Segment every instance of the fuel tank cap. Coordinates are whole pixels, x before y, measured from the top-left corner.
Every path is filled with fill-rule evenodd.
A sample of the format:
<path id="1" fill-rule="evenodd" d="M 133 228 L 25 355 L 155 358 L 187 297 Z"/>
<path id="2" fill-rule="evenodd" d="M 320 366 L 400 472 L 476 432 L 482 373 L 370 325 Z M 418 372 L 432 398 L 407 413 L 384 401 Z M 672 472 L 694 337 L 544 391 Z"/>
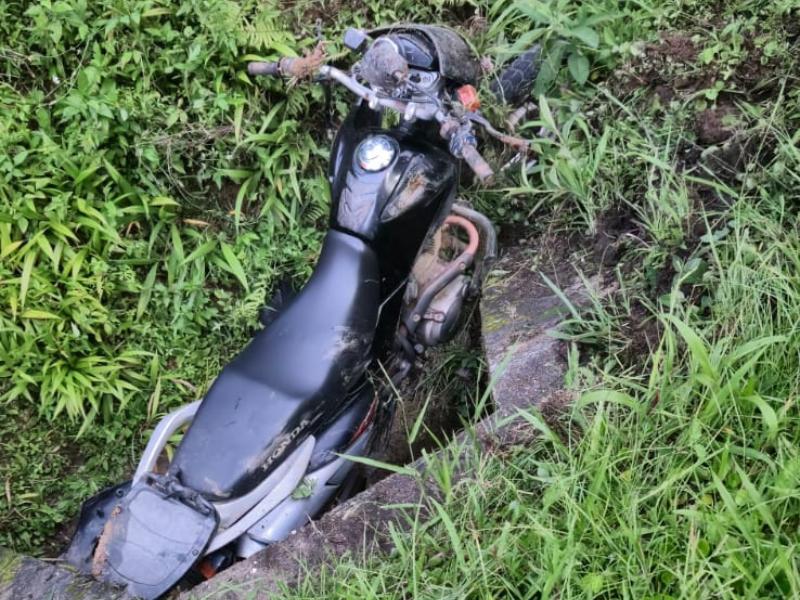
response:
<path id="1" fill-rule="evenodd" d="M 375 172 L 383 170 L 391 164 L 396 154 L 397 150 L 396 142 L 390 137 L 383 135 L 374 135 L 364 139 L 359 145 L 356 151 L 356 156 L 358 164 L 363 170 L 370 172 Z"/>

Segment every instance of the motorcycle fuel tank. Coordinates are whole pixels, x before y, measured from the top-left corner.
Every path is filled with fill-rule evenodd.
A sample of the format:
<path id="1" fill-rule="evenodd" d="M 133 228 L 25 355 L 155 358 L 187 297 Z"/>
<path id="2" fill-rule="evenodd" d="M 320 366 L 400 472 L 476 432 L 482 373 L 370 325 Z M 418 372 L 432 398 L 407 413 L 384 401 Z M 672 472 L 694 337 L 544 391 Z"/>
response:
<path id="1" fill-rule="evenodd" d="M 334 227 L 356 235 L 369 242 L 375 242 L 385 230 L 393 230 L 392 222 L 406 214 L 415 214 L 421 217 L 432 210 L 437 212 L 443 198 L 456 184 L 457 168 L 451 157 L 437 148 L 414 142 L 398 131 L 376 131 L 341 137 L 336 150 L 339 166 L 333 177 L 332 189 L 333 205 L 332 220 Z M 420 223 L 427 233 L 432 219 L 419 218 Z"/>

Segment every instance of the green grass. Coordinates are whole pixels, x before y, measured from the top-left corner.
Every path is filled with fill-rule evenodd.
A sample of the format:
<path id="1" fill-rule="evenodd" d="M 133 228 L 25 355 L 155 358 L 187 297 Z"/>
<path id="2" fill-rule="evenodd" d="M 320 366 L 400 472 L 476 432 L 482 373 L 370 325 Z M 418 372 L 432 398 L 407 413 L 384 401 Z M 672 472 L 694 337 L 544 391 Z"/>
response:
<path id="1" fill-rule="evenodd" d="M 601 353 L 573 374 L 573 386 L 582 391 L 565 427 L 510 455 L 485 455 L 462 467 L 467 476 L 453 488 L 442 487 L 445 500 L 429 521 L 416 523 L 409 534 L 395 535 L 396 553 L 366 564 L 344 562 L 318 580 L 309 579 L 290 597 L 475 598 L 577 597 L 582 598 L 783 598 L 800 596 L 800 570 L 796 561 L 797 530 L 800 523 L 800 419 L 796 405 L 798 386 L 798 306 L 800 291 L 795 262 L 800 254 L 795 215 L 789 217 L 793 226 L 775 220 L 773 203 L 759 209 L 746 202 L 731 209 L 730 233 L 709 243 L 704 300 L 695 305 L 679 300 L 681 282 L 678 278 L 658 313 L 664 332 L 650 356 L 635 364 L 620 364 Z M 450 480 L 453 463 L 431 465 L 436 480 Z M 581 325 L 593 328 L 603 319 L 589 315 Z M 530 419 L 540 427 L 540 417 L 531 414 Z"/>
<path id="2" fill-rule="evenodd" d="M 559 228 L 591 237 L 609 232 L 609 217 L 621 217 L 622 227 L 611 231 L 619 257 L 611 269 L 620 291 L 564 323 L 561 332 L 584 361 L 572 361 L 567 381 L 580 398 L 568 416 L 537 443 L 509 454 L 485 454 L 463 468 L 468 475 L 453 487 L 442 487 L 443 503 L 432 503 L 433 517 L 393 536 L 395 553 L 365 563 L 342 561 L 286 597 L 389 598 L 800 598 L 800 568 L 795 557 L 800 514 L 800 416 L 795 402 L 800 388 L 798 188 L 800 101 L 796 45 L 798 32 L 785 24 L 797 16 L 798 4 L 743 1 L 721 5 L 705 2 L 561 3 L 563 14 L 606 15 L 588 84 L 550 89 L 528 131 L 533 136 L 543 127 L 551 135 L 538 138 L 539 164 L 535 172 L 512 182 L 506 190 L 513 210 L 506 215 L 537 228 Z M 519 31 L 545 20 L 532 11 L 559 3 L 521 3 L 519 9 L 497 10 L 499 26 Z M 700 126 L 710 110 L 723 112 L 724 139 L 710 141 Z M 660 36 L 690 40 L 696 50 L 691 58 L 675 57 Z M 452 481 L 452 462 L 444 461 L 429 468 L 437 481 Z M 494 205 L 502 200 L 490 191 L 478 199 Z M 541 428 L 541 418 L 533 413 L 525 417 Z"/>
<path id="3" fill-rule="evenodd" d="M 537 86 L 540 112 L 521 128 L 534 142 L 538 163 L 531 173 L 512 173 L 491 190 L 467 189 L 467 196 L 499 221 L 582 236 L 613 236 L 618 292 L 566 322 L 560 333 L 573 345 L 567 383 L 581 399 L 567 417 L 571 423 L 527 448 L 479 457 L 458 484 L 444 488 L 433 518 L 396 537 L 394 554 L 365 564 L 345 561 L 302 585 L 293 597 L 463 597 L 751 598 L 800 596 L 795 547 L 800 519 L 800 438 L 796 400 L 800 383 L 800 243 L 798 218 L 800 171 L 797 1 L 531 0 L 345 3 L 116 0 L 39 3 L 0 2 L 0 380 L 0 544 L 39 552 L 88 494 L 129 470 L 157 415 L 202 393 L 219 368 L 247 340 L 266 294 L 283 273 L 302 280 L 313 263 L 326 208 L 322 93 L 310 87 L 254 86 L 241 75 L 248 54 L 272 59 L 283 50 L 301 51 L 317 17 L 332 40 L 346 27 L 410 20 L 445 21 L 469 29 L 476 47 L 500 63 L 537 40 L 545 45 L 547 63 Z M 438 481 L 451 481 L 451 462 L 431 466 Z M 715 114 L 726 132 L 717 140 L 706 129 Z M 499 162 L 501 149 L 486 145 L 487 155 Z M 336 96 L 337 115 L 345 109 L 345 96 Z"/>

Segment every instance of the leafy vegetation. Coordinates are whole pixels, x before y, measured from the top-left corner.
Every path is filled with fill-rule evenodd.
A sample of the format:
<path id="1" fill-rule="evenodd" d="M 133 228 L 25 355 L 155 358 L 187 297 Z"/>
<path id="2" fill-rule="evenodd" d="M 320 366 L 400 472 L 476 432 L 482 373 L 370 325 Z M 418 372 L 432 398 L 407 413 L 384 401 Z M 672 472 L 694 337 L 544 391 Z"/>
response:
<path id="1" fill-rule="evenodd" d="M 166 0 L 44 0 L 40 2 L 0 2 L 0 357 L 0 400 L 5 418 L 0 426 L 0 544 L 31 552 L 53 541 L 54 529 L 76 513 L 80 500 L 128 470 L 156 416 L 201 394 L 220 368 L 251 334 L 267 293 L 278 277 L 305 278 L 313 264 L 327 205 L 324 132 L 322 91 L 311 87 L 287 90 L 280 82 L 253 86 L 243 69 L 250 55 L 272 60 L 283 53 L 302 52 L 302 39 L 314 40 L 314 3 L 297 3 L 288 11 L 278 2 L 195 0 L 177 3 Z M 364 22 L 358 11 L 347 24 Z M 129 450 L 110 457 L 108 448 Z M 433 4 L 422 18 L 430 18 L 437 7 Z"/>
<path id="2" fill-rule="evenodd" d="M 28 551 L 42 548 L 88 493 L 126 472 L 156 415 L 201 393 L 222 364 L 248 337 L 266 294 L 283 273 L 300 279 L 310 271 L 325 210 L 323 95 L 313 87 L 253 86 L 242 73 L 247 56 L 301 52 L 319 19 L 326 37 L 336 40 L 343 27 L 407 20 L 446 21 L 466 29 L 477 48 L 500 63 L 538 41 L 545 46 L 545 66 L 537 84 L 538 114 L 520 129 L 536 142 L 537 166 L 509 175 L 496 190 L 469 190 L 470 198 L 500 222 L 579 233 L 613 270 L 619 291 L 568 322 L 562 331 L 575 350 L 567 383 L 580 396 L 566 429 L 526 416 L 547 434 L 532 448 L 483 457 L 467 479 L 447 489 L 433 519 L 396 538 L 396 554 L 366 566 L 346 562 L 297 590 L 296 597 L 783 597 L 800 595 L 800 575 L 793 552 L 800 517 L 797 395 L 800 303 L 798 201 L 800 99 L 796 51 L 800 8 L 795 0 L 761 1 L 478 0 L 461 2 L 311 2 L 66 0 L 38 3 L 0 2 L 3 68 L 0 78 L 0 399 L 6 418 L 0 428 L 0 543 Z"/>
<path id="3" fill-rule="evenodd" d="M 532 447 L 480 457 L 464 471 L 470 475 L 453 486 L 441 485 L 444 502 L 433 505 L 433 518 L 394 536 L 395 554 L 367 564 L 343 562 L 286 597 L 375 597 L 782 598 L 800 596 L 800 570 L 794 557 L 800 506 L 798 380 L 798 197 L 800 97 L 798 91 L 797 2 L 658 2 L 615 3 L 593 0 L 589 2 L 499 2 L 483 5 L 493 27 L 524 38 L 512 52 L 534 39 L 545 40 L 560 69 L 525 131 L 536 138 L 539 162 L 533 172 L 523 173 L 503 191 L 479 194 L 486 207 L 505 202 L 506 218 L 530 223 L 529 227 L 577 232 L 588 242 L 580 251 L 611 267 L 618 291 L 567 321 L 559 334 L 573 344 L 567 383 L 579 399 L 564 420 L 547 422 L 535 412 L 523 416 L 544 435 Z M 452 463 L 445 460 L 430 466 L 433 481 L 452 482 Z M 588 23 L 597 32 L 596 43 L 587 36 L 567 33 Z M 588 78 L 578 59 L 569 59 L 576 51 L 591 60 Z"/>

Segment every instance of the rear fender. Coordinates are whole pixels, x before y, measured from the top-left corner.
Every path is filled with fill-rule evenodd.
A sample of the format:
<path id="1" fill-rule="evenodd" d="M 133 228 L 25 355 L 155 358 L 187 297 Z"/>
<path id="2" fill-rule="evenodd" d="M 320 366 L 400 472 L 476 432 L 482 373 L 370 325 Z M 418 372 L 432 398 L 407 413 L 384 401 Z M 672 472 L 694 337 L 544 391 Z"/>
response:
<path id="1" fill-rule="evenodd" d="M 65 553 L 62 558 L 81 572 L 85 574 L 91 574 L 92 566 L 92 559 L 98 540 L 109 517 L 114 508 L 121 502 L 131 489 L 131 482 L 129 481 L 105 489 L 83 503 L 75 532 Z"/>
<path id="2" fill-rule="evenodd" d="M 123 587 L 130 595 L 147 599 L 159 597 L 178 583 L 200 558 L 234 541 L 290 495 L 304 479 L 315 445 L 315 436 L 309 436 L 255 490 L 234 501 L 212 503 L 195 491 L 182 485 L 172 476 L 149 473 L 145 470 L 134 480 L 105 490 L 85 503 L 82 509 L 78 527 L 64 558 L 82 572 L 109 583 Z M 191 415 L 183 414 L 179 420 L 189 420 Z"/>
<path id="3" fill-rule="evenodd" d="M 168 476 L 151 475 L 133 486 L 129 494 L 113 509 L 98 541 L 92 563 L 92 575 L 98 579 L 125 588 L 129 595 L 146 599 L 156 599 L 176 584 L 203 554 L 217 527 L 218 517 L 212 505 L 198 494 L 180 485 L 175 479 Z"/>

